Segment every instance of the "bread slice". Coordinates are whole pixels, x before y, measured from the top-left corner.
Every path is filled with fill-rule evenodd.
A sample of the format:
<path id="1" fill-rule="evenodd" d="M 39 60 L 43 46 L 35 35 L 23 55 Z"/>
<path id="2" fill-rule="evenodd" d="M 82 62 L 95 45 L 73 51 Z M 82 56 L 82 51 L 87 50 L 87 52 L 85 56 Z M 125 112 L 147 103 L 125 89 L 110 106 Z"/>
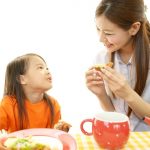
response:
<path id="1" fill-rule="evenodd" d="M 112 67 L 113 66 L 113 62 L 109 62 L 106 64 L 98 64 L 94 65 L 94 68 L 99 71 L 106 66 Z"/>

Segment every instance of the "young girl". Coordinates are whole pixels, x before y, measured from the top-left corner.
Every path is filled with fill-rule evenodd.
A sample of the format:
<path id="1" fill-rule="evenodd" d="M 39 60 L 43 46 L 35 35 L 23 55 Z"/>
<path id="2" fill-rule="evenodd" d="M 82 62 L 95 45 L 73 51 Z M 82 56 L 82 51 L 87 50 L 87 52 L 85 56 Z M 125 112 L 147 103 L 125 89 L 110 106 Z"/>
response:
<path id="1" fill-rule="evenodd" d="M 146 17 L 145 13 L 145 9 L 143 0 L 102 0 L 98 6 L 96 10 L 96 23 L 97 29 L 101 43 L 102 41 L 106 47 L 106 51 L 99 53 L 96 59 L 97 64 L 113 62 L 113 68 L 106 66 L 99 71 L 93 68 L 88 70 L 86 74 L 86 83 L 89 90 L 90 90 L 97 96 L 102 107 L 106 111 L 116 111 L 122 113 L 127 114 L 130 120 L 131 131 L 150 131 L 150 127 L 145 123 L 144 124 L 143 118 L 146 116 L 150 117 L 150 57 L 150 25 Z"/>
<path id="2" fill-rule="evenodd" d="M 61 118 L 60 106 L 56 100 L 52 97 L 46 94 L 46 91 L 52 88 L 52 77 L 47 67 L 45 60 L 40 56 L 36 54 L 26 54 L 15 59 L 8 64 L 6 71 L 5 81 L 4 96 L 1 102 L 0 107 L 0 130 L 4 129 L 9 133 L 15 131 L 30 128 L 54 128 L 55 125 L 57 129 L 65 130 L 63 131 L 68 131 L 70 125 L 64 122 L 58 123 Z"/>

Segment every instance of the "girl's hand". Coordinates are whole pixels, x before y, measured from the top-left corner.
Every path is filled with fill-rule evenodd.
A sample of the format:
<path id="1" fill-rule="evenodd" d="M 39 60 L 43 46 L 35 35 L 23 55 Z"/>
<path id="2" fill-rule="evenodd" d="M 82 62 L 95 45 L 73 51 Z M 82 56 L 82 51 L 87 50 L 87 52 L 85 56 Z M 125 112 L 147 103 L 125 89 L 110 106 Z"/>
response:
<path id="1" fill-rule="evenodd" d="M 7 136 L 7 131 L 3 129 L 1 130 L 0 131 L 0 138 L 6 136 Z"/>
<path id="2" fill-rule="evenodd" d="M 107 93 L 106 92 L 104 85 L 104 82 L 101 76 L 101 75 L 100 71 L 98 71 L 93 67 L 91 68 L 87 71 L 85 76 L 87 88 L 96 95 L 99 96 L 101 96 Z"/>
<path id="3" fill-rule="evenodd" d="M 0 143 L 0 150 L 9 150 L 9 149 L 2 145 L 1 141 Z"/>
<path id="4" fill-rule="evenodd" d="M 55 123 L 54 129 L 63 130 L 61 131 L 69 132 L 70 127 L 72 127 L 70 124 L 64 121 L 60 120 L 56 125 Z"/>
<path id="5" fill-rule="evenodd" d="M 107 67 L 105 67 L 101 70 L 101 74 L 102 78 L 106 81 L 111 91 L 117 96 L 124 99 L 130 94 L 130 92 L 132 89 L 129 85 L 127 81 L 123 75 L 119 73 L 118 73 L 113 69 L 109 67 L 105 66 Z"/>
<path id="6" fill-rule="evenodd" d="M 10 150 L 3 145 L 3 144 L 6 139 L 7 133 L 3 128 L 1 131 L 0 129 L 0 150 Z"/>

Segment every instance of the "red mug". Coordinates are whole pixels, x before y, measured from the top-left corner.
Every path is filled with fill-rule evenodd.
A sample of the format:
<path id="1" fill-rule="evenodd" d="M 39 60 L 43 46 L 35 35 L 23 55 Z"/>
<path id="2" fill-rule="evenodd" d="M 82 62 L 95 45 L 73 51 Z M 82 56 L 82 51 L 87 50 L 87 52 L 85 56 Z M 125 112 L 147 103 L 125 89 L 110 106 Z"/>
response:
<path id="1" fill-rule="evenodd" d="M 101 112 L 103 113 L 96 114 L 94 118 L 92 119 L 86 119 L 81 122 L 80 127 L 81 131 L 86 135 L 91 136 L 89 135 L 93 135 L 95 140 L 101 148 L 109 149 L 114 150 L 119 149 L 124 147 L 124 146 L 127 142 L 129 138 L 130 132 L 129 118 L 125 115 L 120 113 L 114 112 Z M 86 123 L 88 122 L 92 123 L 92 132 L 87 132 L 84 128 L 84 124 Z"/>

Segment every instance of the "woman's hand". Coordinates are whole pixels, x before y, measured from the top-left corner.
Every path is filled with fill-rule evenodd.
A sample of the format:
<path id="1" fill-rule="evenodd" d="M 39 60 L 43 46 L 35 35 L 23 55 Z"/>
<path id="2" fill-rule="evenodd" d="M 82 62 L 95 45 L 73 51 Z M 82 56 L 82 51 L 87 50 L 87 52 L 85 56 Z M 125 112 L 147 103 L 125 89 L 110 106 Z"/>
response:
<path id="1" fill-rule="evenodd" d="M 102 79 L 100 71 L 98 71 L 93 67 L 91 68 L 87 71 L 85 76 L 87 88 L 92 92 L 99 97 L 103 96 L 105 94 L 106 96 L 106 92 L 103 79 Z"/>
<path id="2" fill-rule="evenodd" d="M 127 81 L 123 75 L 119 73 L 118 73 L 113 69 L 109 67 L 105 66 L 107 67 L 105 67 L 101 70 L 101 74 L 102 78 L 106 81 L 111 91 L 117 96 L 121 98 L 126 99 L 126 95 L 127 97 L 130 93 L 132 89 L 129 85 Z"/>
<path id="3" fill-rule="evenodd" d="M 60 120 L 56 125 L 55 123 L 54 129 L 63 130 L 61 131 L 69 132 L 69 130 L 71 126 L 70 124 L 64 121 Z"/>
<path id="4" fill-rule="evenodd" d="M 109 97 L 106 92 L 105 88 L 104 81 L 101 75 L 102 73 L 101 74 L 101 69 L 99 70 L 97 70 L 93 67 L 87 71 L 86 76 L 86 84 L 89 90 L 90 90 L 98 97 L 101 107 L 106 111 L 115 111 L 115 109 L 111 102 L 111 101 Z"/>

